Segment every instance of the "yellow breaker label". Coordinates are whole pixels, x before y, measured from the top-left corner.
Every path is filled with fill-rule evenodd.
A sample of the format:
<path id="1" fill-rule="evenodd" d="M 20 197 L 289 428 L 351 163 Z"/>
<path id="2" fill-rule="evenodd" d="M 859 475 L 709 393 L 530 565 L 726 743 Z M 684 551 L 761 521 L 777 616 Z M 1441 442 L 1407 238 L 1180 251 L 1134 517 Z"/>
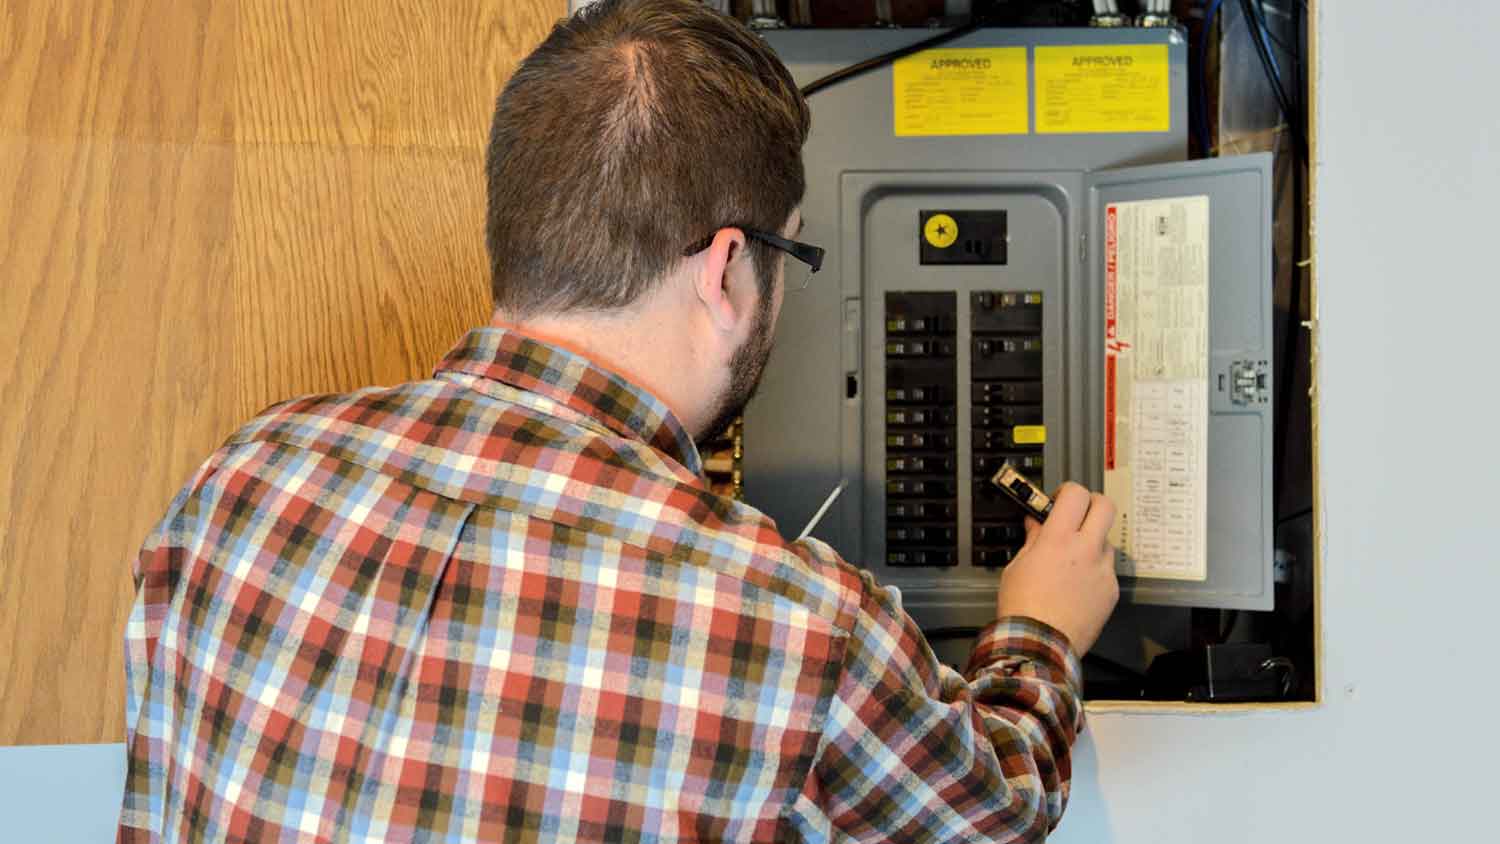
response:
<path id="1" fill-rule="evenodd" d="M 896 137 L 961 135 L 1026 134 L 1029 130 L 1029 109 L 1027 51 L 1025 47 L 994 47 L 986 48 L 927 50 L 899 60 L 893 64 L 893 108 Z"/>
<path id="2" fill-rule="evenodd" d="M 1142 45 L 1040 46 L 1035 48 L 1036 133 L 1068 133 L 1165 132 L 1171 129 L 1170 64 L 1167 44 Z"/>
<path id="3" fill-rule="evenodd" d="M 1012 433 L 1013 441 L 1019 445 L 1027 445 L 1046 444 L 1046 430 L 1044 426 L 1036 425 L 1016 426 Z"/>

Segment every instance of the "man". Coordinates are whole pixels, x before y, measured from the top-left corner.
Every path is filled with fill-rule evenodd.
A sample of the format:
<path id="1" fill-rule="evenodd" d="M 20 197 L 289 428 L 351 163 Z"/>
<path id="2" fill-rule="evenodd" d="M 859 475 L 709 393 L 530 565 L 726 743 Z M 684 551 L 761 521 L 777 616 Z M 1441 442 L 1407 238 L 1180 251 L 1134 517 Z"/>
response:
<path id="1" fill-rule="evenodd" d="M 560 24 L 506 85 L 494 117 L 487 167 L 494 323 L 467 335 L 425 382 L 282 403 L 234 435 L 190 480 L 140 554 L 128 636 L 128 771 L 121 840 L 771 840 L 1037 841 L 1058 821 L 1068 789 L 1070 746 L 1082 721 L 1078 658 L 1094 641 L 1118 594 L 1105 537 L 1114 512 L 1106 500 L 1066 485 L 1046 526 L 1029 525 L 1028 545 L 1002 575 L 996 622 L 980 636 L 965 676 L 939 664 L 896 596 L 816 540 L 789 543 L 763 514 L 708 490 L 694 442 L 738 415 L 765 367 L 792 254 L 813 256 L 797 243 L 808 110 L 779 61 L 749 30 L 688 0 L 608 0 Z"/>

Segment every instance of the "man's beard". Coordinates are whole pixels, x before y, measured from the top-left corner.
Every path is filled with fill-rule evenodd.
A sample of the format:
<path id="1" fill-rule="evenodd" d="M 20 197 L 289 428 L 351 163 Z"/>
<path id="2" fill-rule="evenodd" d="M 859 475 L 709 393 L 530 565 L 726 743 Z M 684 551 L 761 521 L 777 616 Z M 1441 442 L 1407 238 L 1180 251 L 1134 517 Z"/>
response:
<path id="1" fill-rule="evenodd" d="M 712 421 L 696 441 L 701 446 L 721 437 L 741 414 L 748 403 L 756 394 L 773 346 L 771 319 L 771 296 L 765 295 L 762 300 L 749 336 L 733 354 L 729 365 L 730 381 L 720 398 L 720 402 Z"/>

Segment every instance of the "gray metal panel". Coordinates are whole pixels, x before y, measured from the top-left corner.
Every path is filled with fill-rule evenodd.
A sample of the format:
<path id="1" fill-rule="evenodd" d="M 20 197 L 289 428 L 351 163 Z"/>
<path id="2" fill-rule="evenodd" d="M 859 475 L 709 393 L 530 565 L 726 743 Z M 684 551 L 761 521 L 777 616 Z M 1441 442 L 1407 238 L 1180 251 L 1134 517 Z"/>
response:
<path id="1" fill-rule="evenodd" d="M 953 47 L 1071 44 L 1162 43 L 1169 45 L 1172 93 L 1170 132 L 1161 133 L 895 138 L 892 123 L 892 76 L 888 66 L 813 95 L 813 130 L 803 153 L 809 182 L 802 209 L 807 223 L 804 239 L 830 249 L 824 268 L 809 289 L 788 294 L 777 331 L 777 343 L 758 396 L 746 410 L 744 476 L 747 500 L 777 520 L 784 534 L 794 536 L 841 477 L 841 455 L 852 446 L 844 436 L 849 418 L 858 416 L 858 405 L 845 399 L 844 345 L 859 343 L 857 319 L 845 326 L 846 311 L 855 317 L 857 297 L 846 301 L 846 290 L 861 290 L 859 251 L 849 249 L 863 216 L 842 215 L 841 183 L 846 172 L 939 170 L 1006 171 L 1083 171 L 1099 167 L 1181 160 L 1187 149 L 1186 47 L 1177 30 L 988 29 L 947 44 Z M 860 60 L 931 36 L 931 30 L 794 30 L 765 33 L 800 84 Z M 856 563 L 869 562 L 858 548 L 859 496 L 845 495 L 816 532 Z"/>
<path id="2" fill-rule="evenodd" d="M 1109 203 L 1180 196 L 1209 196 L 1210 384 L 1227 375 L 1233 360 L 1270 360 L 1272 352 L 1271 293 L 1272 155 L 1259 154 L 1101 172 L 1088 177 L 1087 244 L 1103 244 L 1104 209 Z M 1208 430 L 1208 578 L 1202 582 L 1122 577 L 1122 591 L 1134 603 L 1266 610 L 1273 607 L 1272 414 L 1270 405 L 1235 406 L 1223 390 L 1211 391 Z M 1084 377 L 1084 415 L 1093 431 L 1103 431 L 1103 250 L 1091 247 L 1082 306 L 1086 328 L 1084 348 L 1090 364 L 1078 370 Z M 1081 476 L 1092 486 L 1100 486 L 1103 475 L 1103 437 L 1091 436 L 1081 441 L 1087 472 Z"/>
<path id="3" fill-rule="evenodd" d="M 1082 272 L 1076 245 L 1082 220 L 1076 210 L 1083 186 L 1082 174 L 1071 172 L 1025 173 L 916 171 L 844 173 L 840 219 L 850 235 L 841 243 L 846 261 L 860 271 L 843 276 L 844 296 L 862 302 L 862 361 L 844 361 L 844 368 L 859 371 L 865 402 L 846 402 L 840 472 L 852 481 L 843 515 L 844 553 L 874 573 L 879 581 L 902 588 L 905 608 L 924 626 L 981 626 L 994 618 L 996 573 L 970 564 L 970 507 L 967 495 L 959 494 L 959 565 L 942 569 L 917 569 L 886 566 L 885 558 L 884 376 L 884 295 L 886 291 L 955 291 L 957 300 L 958 485 L 961 492 L 971 486 L 969 291 L 1041 291 L 1044 295 L 1044 421 L 1049 430 L 1071 433 L 1050 439 L 1045 447 L 1046 483 L 1057 485 L 1075 462 L 1066 445 L 1081 438 L 1081 423 L 1068 409 L 1078 407 L 1067 371 L 1079 329 L 1069 323 L 1072 296 Z M 1005 266 L 923 266 L 918 263 L 918 211 L 923 208 L 1007 210 L 1011 257 Z"/>

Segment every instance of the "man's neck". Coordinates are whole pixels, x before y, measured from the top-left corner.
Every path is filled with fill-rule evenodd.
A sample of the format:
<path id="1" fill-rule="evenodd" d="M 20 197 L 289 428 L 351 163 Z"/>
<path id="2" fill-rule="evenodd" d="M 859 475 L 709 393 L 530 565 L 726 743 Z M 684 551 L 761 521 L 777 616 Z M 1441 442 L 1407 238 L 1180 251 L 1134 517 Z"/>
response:
<path id="1" fill-rule="evenodd" d="M 594 315 L 519 319 L 497 310 L 490 321 L 492 326 L 508 329 L 579 355 L 616 374 L 660 399 L 688 431 L 695 431 L 703 422 L 687 410 L 696 406 L 692 392 L 694 388 L 681 364 L 691 350 L 677 347 L 681 335 L 655 326 L 649 314 L 632 313 L 618 317 Z"/>

